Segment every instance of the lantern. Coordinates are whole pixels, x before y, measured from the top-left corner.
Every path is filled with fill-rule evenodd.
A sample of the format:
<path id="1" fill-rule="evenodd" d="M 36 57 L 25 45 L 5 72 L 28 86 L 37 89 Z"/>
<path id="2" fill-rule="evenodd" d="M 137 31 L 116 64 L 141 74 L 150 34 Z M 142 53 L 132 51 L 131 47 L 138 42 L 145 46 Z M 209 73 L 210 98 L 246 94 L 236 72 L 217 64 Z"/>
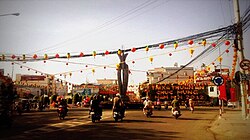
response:
<path id="1" fill-rule="evenodd" d="M 191 48 L 189 51 L 192 58 L 193 52 L 194 54 L 194 49 Z"/>
<path id="2" fill-rule="evenodd" d="M 17 57 L 14 55 L 12 55 L 11 58 L 14 59 Z"/>
<path id="3" fill-rule="evenodd" d="M 153 61 L 153 57 L 149 57 L 149 61 L 151 62 L 151 65 Z"/>
<path id="4" fill-rule="evenodd" d="M 226 40 L 225 43 L 226 46 L 229 46 L 230 45 L 230 41 Z"/>
<path id="5" fill-rule="evenodd" d="M 228 48 L 227 50 L 225 50 L 226 53 L 230 53 L 229 52 Z"/>
<path id="6" fill-rule="evenodd" d="M 145 51 L 148 52 L 149 51 L 149 47 L 147 46 L 146 45 Z"/>
<path id="7" fill-rule="evenodd" d="M 136 63 L 134 62 L 136 61 L 132 61 L 132 64 Z"/>
<path id="8" fill-rule="evenodd" d="M 96 51 L 93 51 L 92 55 L 95 57 L 96 55 Z"/>
<path id="9" fill-rule="evenodd" d="M 22 55 L 23 60 L 27 59 L 26 58 L 25 54 Z"/>
<path id="10" fill-rule="evenodd" d="M 188 43 L 190 45 L 194 44 L 193 43 L 193 40 L 189 40 Z"/>
<path id="11" fill-rule="evenodd" d="M 169 56 L 172 56 L 172 53 L 169 53 Z"/>
<path id="12" fill-rule="evenodd" d="M 212 47 L 216 47 L 216 43 L 212 43 L 212 45 L 211 43 Z"/>
<path id="13" fill-rule="evenodd" d="M 174 43 L 174 48 L 176 49 L 178 46 L 178 42 L 176 40 Z"/>
<path id="14" fill-rule="evenodd" d="M 116 64 L 116 69 L 118 70 L 120 68 L 120 64 Z"/>
<path id="15" fill-rule="evenodd" d="M 82 51 L 79 55 L 81 57 L 85 56 L 84 55 Z"/>
<path id="16" fill-rule="evenodd" d="M 44 54 L 44 59 L 47 60 L 48 59 L 48 55 L 46 54 Z"/>
<path id="17" fill-rule="evenodd" d="M 105 53 L 105 55 L 108 55 L 109 53 L 110 52 L 106 50 Z"/>
<path id="18" fill-rule="evenodd" d="M 35 54 L 33 55 L 33 59 L 37 59 L 38 56 Z"/>
<path id="19" fill-rule="evenodd" d="M 218 59 L 217 60 L 221 63 L 223 59 L 222 57 L 218 57 Z"/>
<path id="20" fill-rule="evenodd" d="M 206 39 L 203 39 L 202 44 L 204 46 L 206 46 Z"/>
<path id="21" fill-rule="evenodd" d="M 119 49 L 117 52 L 118 55 L 121 55 L 122 53 L 123 52 Z"/>
<path id="22" fill-rule="evenodd" d="M 58 53 L 57 55 L 56 53 L 55 58 L 59 58 L 60 57 Z"/>
<path id="23" fill-rule="evenodd" d="M 164 44 L 160 44 L 159 47 L 161 49 L 165 48 L 164 47 Z"/>
<path id="24" fill-rule="evenodd" d="M 68 59 L 71 57 L 69 52 L 68 54 L 67 52 L 67 55 L 66 55 Z"/>
<path id="25" fill-rule="evenodd" d="M 136 48 L 132 48 L 131 51 L 134 52 L 136 51 Z"/>

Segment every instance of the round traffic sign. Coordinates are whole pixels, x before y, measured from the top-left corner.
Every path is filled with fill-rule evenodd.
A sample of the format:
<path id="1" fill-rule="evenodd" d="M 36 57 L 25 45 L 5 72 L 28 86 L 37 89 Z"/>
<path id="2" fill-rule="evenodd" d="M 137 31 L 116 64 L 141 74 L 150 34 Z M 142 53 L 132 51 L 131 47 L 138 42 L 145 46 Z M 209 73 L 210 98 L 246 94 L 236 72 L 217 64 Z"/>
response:
<path id="1" fill-rule="evenodd" d="M 244 70 L 246 70 L 250 69 L 250 61 L 247 59 L 243 59 L 240 63 L 240 67 Z"/>
<path id="2" fill-rule="evenodd" d="M 224 79 L 220 76 L 215 76 L 213 79 L 213 83 L 217 86 L 221 86 L 224 82 Z"/>

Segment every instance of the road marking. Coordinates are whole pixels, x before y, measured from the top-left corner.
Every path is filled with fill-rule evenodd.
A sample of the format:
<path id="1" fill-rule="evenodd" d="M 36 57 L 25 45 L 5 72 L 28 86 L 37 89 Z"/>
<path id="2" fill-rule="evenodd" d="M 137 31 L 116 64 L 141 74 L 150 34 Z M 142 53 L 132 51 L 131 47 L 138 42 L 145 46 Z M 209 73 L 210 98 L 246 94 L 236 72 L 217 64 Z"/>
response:
<path id="1" fill-rule="evenodd" d="M 57 131 L 66 129 L 74 127 L 81 125 L 92 123 L 92 121 L 90 120 L 85 121 L 87 122 L 83 122 L 83 118 L 84 119 L 88 118 L 88 116 L 83 116 L 85 117 L 81 117 L 76 119 L 65 121 L 59 123 L 53 124 L 49 124 L 46 126 L 31 130 L 24 131 L 25 134 L 31 134 L 31 133 L 33 134 L 38 132 L 39 133 L 48 133 Z M 102 119 L 107 119 L 113 117 L 107 114 L 108 113 L 103 113 L 104 116 L 107 115 L 107 117 L 102 117 Z"/>

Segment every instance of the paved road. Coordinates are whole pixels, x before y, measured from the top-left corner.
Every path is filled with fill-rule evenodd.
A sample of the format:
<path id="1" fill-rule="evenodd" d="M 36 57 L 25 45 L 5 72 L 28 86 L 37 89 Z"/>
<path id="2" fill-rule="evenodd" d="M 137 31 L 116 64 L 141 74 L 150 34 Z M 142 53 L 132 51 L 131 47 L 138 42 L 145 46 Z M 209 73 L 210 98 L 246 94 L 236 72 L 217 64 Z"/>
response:
<path id="1" fill-rule="evenodd" d="M 182 116 L 176 120 L 171 115 L 170 110 L 154 110 L 153 118 L 146 118 L 143 114 L 141 110 L 126 110 L 126 117 L 123 122 L 114 122 L 114 121 L 111 115 L 111 110 L 104 110 L 103 114 L 103 118 L 100 122 L 92 123 L 88 116 L 88 111 L 83 109 L 69 109 L 69 115 L 63 120 L 59 120 L 55 111 L 37 112 L 25 113 L 21 116 L 16 116 L 15 121 L 12 128 L 1 130 L 0 134 L 0 139 L 64 139 L 87 139 L 85 140 L 93 139 L 97 140 L 100 139 L 104 140 L 108 139 L 119 138 L 119 140 L 142 140 L 140 139 L 148 140 L 155 139 L 159 140 L 164 139 L 190 139 L 194 140 L 198 139 L 207 140 L 215 139 L 214 135 L 209 129 L 216 118 L 218 118 L 218 108 L 197 108 L 193 114 L 187 110 L 182 109 Z"/>

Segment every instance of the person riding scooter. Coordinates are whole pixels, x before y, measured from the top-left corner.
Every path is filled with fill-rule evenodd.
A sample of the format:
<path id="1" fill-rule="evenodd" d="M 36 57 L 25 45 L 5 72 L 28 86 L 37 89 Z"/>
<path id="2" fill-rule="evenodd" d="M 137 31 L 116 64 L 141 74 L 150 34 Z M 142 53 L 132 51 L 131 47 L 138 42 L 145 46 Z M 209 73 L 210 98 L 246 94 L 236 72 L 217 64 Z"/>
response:
<path id="1" fill-rule="evenodd" d="M 124 117 L 125 113 L 125 106 L 123 102 L 119 93 L 117 93 L 115 98 L 113 100 L 113 112 L 120 112 L 122 117 Z"/>
<path id="2" fill-rule="evenodd" d="M 65 111 L 65 115 L 67 116 L 68 108 L 66 107 L 68 107 L 67 103 L 65 99 L 61 99 L 60 103 L 59 101 L 58 103 L 58 107 L 62 107 Z"/>
<path id="3" fill-rule="evenodd" d="M 152 115 L 153 114 L 152 103 L 152 101 L 148 98 L 150 97 L 146 97 L 146 100 L 143 102 L 144 106 L 143 111 L 145 115 L 148 109 L 151 114 Z"/>
<path id="4" fill-rule="evenodd" d="M 177 100 L 175 96 L 174 99 L 171 103 L 172 107 L 172 114 L 175 108 L 176 109 L 177 109 L 180 115 L 180 104 L 178 100 Z"/>
<path id="5" fill-rule="evenodd" d="M 98 95 L 95 95 L 91 98 L 90 105 L 89 115 L 91 111 L 93 111 L 97 113 L 99 113 L 100 117 L 102 116 L 102 110 L 100 96 Z"/>

